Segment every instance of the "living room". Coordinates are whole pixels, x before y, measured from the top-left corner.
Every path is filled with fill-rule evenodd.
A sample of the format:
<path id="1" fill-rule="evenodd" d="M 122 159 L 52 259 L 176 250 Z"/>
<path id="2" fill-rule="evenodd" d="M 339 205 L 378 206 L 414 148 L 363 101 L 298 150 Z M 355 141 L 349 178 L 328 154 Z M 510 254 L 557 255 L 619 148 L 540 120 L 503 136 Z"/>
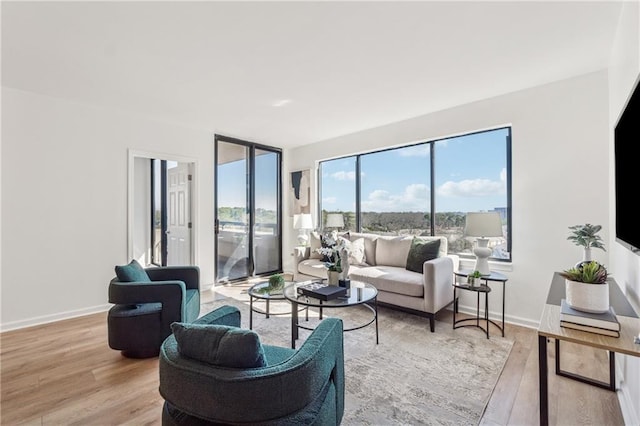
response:
<path id="1" fill-rule="evenodd" d="M 234 97 L 218 96 L 233 114 L 208 117 L 207 104 L 217 93 L 200 96 L 200 84 L 165 81 L 149 70 L 149 63 L 134 60 L 136 53 L 161 60 L 150 65 L 198 67 L 190 58 L 205 56 L 192 45 L 182 45 L 179 36 L 167 30 L 162 40 L 177 56 L 166 62 L 153 40 L 137 33 L 136 19 L 157 14 L 164 29 L 168 12 L 154 3 L 140 4 L 125 17 L 105 4 L 2 3 L 2 282 L 1 330 L 6 331 L 107 311 L 107 287 L 115 266 L 129 260 L 129 160 L 131 151 L 186 159 L 196 164 L 194 256 L 205 286 L 215 285 L 214 202 L 214 134 L 220 134 L 283 148 L 283 183 L 293 170 L 316 169 L 318 161 L 509 125 L 512 129 L 512 262 L 491 265 L 509 278 L 505 306 L 507 323 L 537 329 L 553 272 L 565 269 L 582 256 L 580 250 L 567 241 L 568 227 L 580 223 L 600 223 L 607 250 L 594 252 L 640 313 L 640 258 L 615 240 L 613 168 L 613 128 L 640 73 L 640 7 L 638 2 L 570 2 L 553 9 L 553 2 L 534 10 L 538 19 L 560 11 L 568 22 L 572 16 L 601 16 L 603 33 L 570 33 L 551 44 L 576 46 L 574 63 L 581 59 L 579 71 L 568 66 L 563 54 L 532 49 L 526 73 L 504 57 L 505 73 L 498 74 L 451 73 L 445 68 L 426 77 L 450 88 L 452 94 L 420 112 L 419 105 L 403 116 L 395 105 L 379 104 L 377 117 L 344 124 L 328 133 L 326 123 L 341 119 L 330 110 L 317 117 L 314 127 L 303 128 L 297 121 L 295 100 L 281 107 L 262 108 L 263 117 L 241 116 L 243 103 L 249 106 L 254 92 L 262 99 L 288 96 L 268 89 L 274 69 L 264 67 L 264 81 L 252 81 Z M 621 357 L 619 399 L 628 424 L 637 424 L 640 415 L 640 366 L 637 357 Z M 359 97 L 369 104 L 390 85 L 404 93 L 400 60 L 388 67 L 389 79 L 366 92 L 344 92 L 344 101 L 356 111 Z M 222 38 L 210 52 L 229 75 L 261 63 L 263 56 L 248 62 L 231 63 Z M 284 271 L 292 270 L 297 231 L 284 219 L 282 259 Z M 247 34 L 246 49 L 262 35 L 247 29 L 270 27 L 252 16 L 236 33 Z M 532 18 L 529 42 L 554 30 L 561 37 L 558 27 L 537 29 Z M 239 21 L 217 14 L 220 31 L 231 31 Z M 325 73 L 347 73 L 338 60 L 350 56 L 346 48 Z M 135 49 L 116 43 L 115 27 L 129 36 Z M 322 80 L 309 80 L 307 91 L 314 93 L 324 90 Z M 474 63 L 478 62 L 473 45 L 458 56 Z M 157 90 L 157 99 L 136 98 L 137 90 Z M 487 3 L 493 13 L 520 2 Z M 360 4 L 354 1 L 344 16 L 347 25 Z M 347 74 L 353 80 L 369 71 L 356 69 Z M 317 211 L 317 193 L 311 195 L 311 212 Z M 299 52 L 291 61 L 314 61 Z M 337 49 L 339 40 L 330 38 L 326 49 Z M 552 71 L 555 59 L 569 70 Z M 455 39 L 455 34 L 445 33 L 438 40 Z M 167 84 L 182 84 L 179 90 L 167 90 Z M 259 10 L 257 4 L 245 3 L 246 10 Z M 282 132 L 269 128 L 263 122 L 273 122 Z M 601 55 L 587 60 L 590 48 Z M 584 38 L 583 44 L 571 45 L 575 38 Z M 452 91 L 455 86 L 464 86 L 467 92 Z M 525 86 L 516 76 L 529 76 Z M 510 81 L 522 85 L 506 90 Z M 383 56 L 376 61 L 381 68 L 386 62 Z M 318 185 L 312 172 L 311 189 Z M 329 8 L 322 17 L 336 15 Z M 510 23 L 523 27 L 526 20 Z M 190 25 L 201 29 L 198 19 Z M 193 19 L 194 9 L 184 14 Z"/>

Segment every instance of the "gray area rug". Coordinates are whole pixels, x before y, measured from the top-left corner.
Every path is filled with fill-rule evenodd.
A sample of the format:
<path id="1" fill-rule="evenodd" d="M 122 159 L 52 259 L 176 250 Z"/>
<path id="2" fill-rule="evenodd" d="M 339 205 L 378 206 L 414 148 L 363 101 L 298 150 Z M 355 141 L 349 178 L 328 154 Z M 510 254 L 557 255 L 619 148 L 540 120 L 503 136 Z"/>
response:
<path id="1" fill-rule="evenodd" d="M 481 330 L 473 328 L 452 329 L 451 323 L 437 322 L 435 333 L 429 332 L 428 319 L 387 308 L 379 307 L 379 345 L 375 344 L 375 324 L 344 334 L 346 389 L 343 425 L 475 425 L 479 423 L 513 345 L 513 341 L 494 335 L 488 341 Z M 283 315 L 271 315 L 269 319 L 259 313 L 253 313 L 253 327 L 264 344 L 290 347 L 291 341 L 290 305 L 286 302 L 271 302 L 271 312 Z M 249 301 L 246 284 L 215 289 L 224 299 L 204 304 L 201 315 L 225 304 L 236 306 L 241 310 L 242 327 L 249 328 Z M 325 315 L 343 318 L 345 329 L 366 323 L 372 314 L 366 308 L 359 306 L 344 309 L 325 309 Z M 318 323 L 317 311 L 310 311 L 309 327 Z M 311 332 L 300 329 L 300 338 L 296 343 L 297 348 Z M 256 308 L 265 308 L 263 303 Z M 299 315 L 304 320 L 304 312 Z"/>

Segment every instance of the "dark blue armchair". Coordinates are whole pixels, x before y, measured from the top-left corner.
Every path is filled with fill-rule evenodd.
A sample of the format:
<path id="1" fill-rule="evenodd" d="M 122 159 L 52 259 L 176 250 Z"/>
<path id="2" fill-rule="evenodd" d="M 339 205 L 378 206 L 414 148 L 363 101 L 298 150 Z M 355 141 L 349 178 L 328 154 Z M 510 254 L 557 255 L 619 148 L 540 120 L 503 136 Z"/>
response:
<path id="1" fill-rule="evenodd" d="M 162 417 L 162 425 L 210 425 L 214 424 L 249 425 L 340 425 L 344 410 L 344 372 L 343 327 L 342 319 L 328 318 L 323 320 L 298 350 L 282 347 L 261 345 L 260 356 L 264 356 L 264 366 L 235 368 L 217 365 L 181 354 L 183 342 L 175 332 L 163 342 L 159 357 L 160 393 L 165 400 Z M 227 326 L 222 328 L 256 334 L 252 331 L 240 329 L 240 310 L 231 306 L 223 306 L 194 321 L 192 326 L 205 325 Z M 214 343 L 204 339 L 193 342 L 203 347 L 218 348 L 222 343 L 222 339 Z"/>
<path id="2" fill-rule="evenodd" d="M 142 358 L 157 356 L 162 343 L 171 333 L 171 324 L 176 321 L 191 322 L 198 317 L 200 310 L 199 271 L 198 266 L 176 266 L 143 268 L 133 260 L 129 265 L 116 267 L 117 276 L 110 281 L 108 294 L 109 302 L 114 304 L 108 314 L 108 336 L 109 346 L 113 349 L 120 350 L 125 357 Z"/>

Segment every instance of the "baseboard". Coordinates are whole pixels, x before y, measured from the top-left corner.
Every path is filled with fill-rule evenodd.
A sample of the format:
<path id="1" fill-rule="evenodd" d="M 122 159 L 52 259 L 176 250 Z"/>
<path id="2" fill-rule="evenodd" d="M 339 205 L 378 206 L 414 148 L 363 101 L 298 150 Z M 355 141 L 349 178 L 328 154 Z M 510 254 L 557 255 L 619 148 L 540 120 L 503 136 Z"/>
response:
<path id="1" fill-rule="evenodd" d="M 507 323 L 537 330 L 539 326 L 539 321 L 534 321 L 529 319 L 505 314 L 505 323 Z M 476 306 L 470 306 L 459 304 L 458 308 L 459 312 L 473 316 L 477 315 L 476 314 Z M 502 313 L 489 310 L 489 317 L 491 320 L 501 322 L 502 320 Z M 452 310 L 452 307 L 448 308 Z M 482 316 L 482 310 L 481 313 Z"/>
<path id="2" fill-rule="evenodd" d="M 105 304 L 92 307 L 69 311 L 48 315 L 36 317 L 24 320 L 9 322 L 0 324 L 0 332 L 2 332 L 40 325 L 58 321 L 64 320 L 97 313 L 109 310 L 112 305 L 110 304 Z"/>
<path id="3" fill-rule="evenodd" d="M 619 381 L 619 384 L 617 392 L 618 399 L 625 425 L 640 425 L 640 418 L 634 407 L 628 387 L 624 381 Z M 620 363 L 616 363 L 616 377 L 620 378 L 623 377 L 623 372 L 621 368 Z"/>

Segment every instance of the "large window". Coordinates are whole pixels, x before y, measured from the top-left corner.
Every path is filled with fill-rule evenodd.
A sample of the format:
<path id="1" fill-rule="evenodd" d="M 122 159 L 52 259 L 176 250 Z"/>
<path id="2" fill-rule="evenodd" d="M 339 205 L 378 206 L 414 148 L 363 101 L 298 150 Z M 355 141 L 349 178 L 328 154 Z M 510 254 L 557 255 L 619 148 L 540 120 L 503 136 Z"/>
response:
<path id="1" fill-rule="evenodd" d="M 511 128 L 501 128 L 415 144 L 407 146 L 320 162 L 320 213 L 324 224 L 328 213 L 343 213 L 346 230 L 392 235 L 426 235 L 447 236 L 449 253 L 472 256 L 473 240 L 463 236 L 466 212 L 498 211 L 503 219 L 504 238 L 491 238 L 490 246 L 493 250 L 492 259 L 511 260 L 510 236 L 511 232 L 510 213 L 510 162 Z"/>
<path id="2" fill-rule="evenodd" d="M 282 271 L 281 178 L 281 150 L 232 138 L 216 135 L 215 203 L 217 282 L 243 280 L 252 276 L 269 274 Z"/>

